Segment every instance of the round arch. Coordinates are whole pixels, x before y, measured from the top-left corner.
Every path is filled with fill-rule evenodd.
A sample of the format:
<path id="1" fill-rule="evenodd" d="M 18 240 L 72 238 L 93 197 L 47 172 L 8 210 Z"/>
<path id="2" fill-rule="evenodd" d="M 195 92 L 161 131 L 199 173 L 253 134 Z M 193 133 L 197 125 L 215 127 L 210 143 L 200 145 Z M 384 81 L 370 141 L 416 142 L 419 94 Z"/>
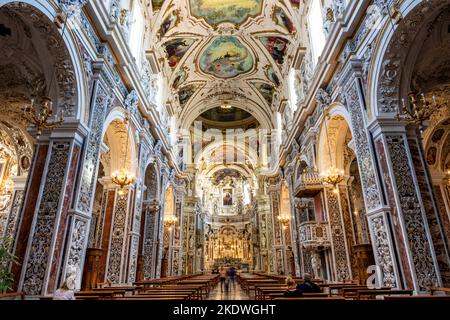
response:
<path id="1" fill-rule="evenodd" d="M 368 95 L 367 100 L 370 106 L 368 113 L 369 122 L 373 121 L 378 117 L 385 117 L 392 118 L 397 112 L 401 98 L 406 96 L 410 88 L 412 73 L 417 59 L 418 51 L 422 45 L 426 35 L 427 27 L 427 23 L 435 19 L 439 14 L 443 8 L 450 5 L 450 1 L 436 0 L 423 1 L 417 0 L 407 0 L 402 3 L 398 9 L 403 18 L 396 27 L 393 25 L 389 18 L 386 18 L 379 39 L 376 44 L 373 55 L 374 59 L 371 63 L 368 82 Z"/>
<path id="2" fill-rule="evenodd" d="M 47 39 L 53 38 L 62 40 L 64 47 L 61 52 L 61 63 L 65 63 L 54 77 L 60 78 L 62 82 L 58 83 L 58 96 L 62 98 L 63 94 L 59 91 L 69 88 L 75 88 L 73 98 L 74 109 L 65 109 L 66 117 L 79 120 L 83 123 L 87 123 L 88 119 L 88 100 L 89 93 L 86 73 L 84 72 L 85 66 L 78 48 L 76 37 L 72 29 L 74 26 L 72 21 L 68 20 L 68 24 L 65 33 L 61 39 L 61 32 L 55 26 L 53 22 L 58 16 L 59 9 L 54 5 L 54 2 L 46 0 L 37 1 L 29 0 L 0 0 L 0 10 L 3 8 L 11 8 L 13 5 L 17 11 L 27 15 L 26 21 L 29 21 L 32 15 L 38 15 L 39 23 L 43 23 L 46 25 L 36 26 L 40 30 L 45 30 Z M 58 105 L 69 105 L 72 101 L 66 100 L 58 101 Z M 50 53 L 55 53 L 58 49 L 53 47 L 48 49 Z M 46 44 L 50 47 L 50 41 Z"/>
<path id="3" fill-rule="evenodd" d="M 108 142 L 110 161 L 110 167 L 104 169 L 110 173 L 121 168 L 123 143 L 121 143 L 120 139 L 125 130 L 125 132 L 128 142 L 126 153 L 127 162 L 125 165 L 130 172 L 136 175 L 138 168 L 137 145 L 136 136 L 132 133 L 136 131 L 131 119 L 126 126 L 124 123 L 127 117 L 124 109 L 120 107 L 116 107 L 108 114 L 105 120 L 102 131 L 102 140 Z"/>
<path id="4" fill-rule="evenodd" d="M 348 133 L 353 138 L 352 128 L 348 112 L 342 104 L 337 103 L 330 105 L 329 118 L 323 117 L 320 125 L 318 139 L 318 156 L 316 160 L 319 172 L 323 172 L 331 165 L 339 169 L 347 170 L 344 157 L 344 149 L 348 141 Z M 330 152 L 331 154 L 331 160 L 330 157 Z"/>
<path id="5" fill-rule="evenodd" d="M 219 106 L 221 105 L 218 101 L 213 102 L 197 101 L 192 107 L 187 106 L 182 112 L 179 117 L 182 120 L 179 126 L 182 130 L 187 130 L 196 119 L 204 112 Z M 249 105 L 244 105 L 241 101 L 231 100 L 228 103 L 248 112 L 258 121 L 262 129 L 266 129 L 268 130 L 274 128 L 274 124 L 271 120 L 270 114 L 266 110 L 256 103 L 250 100 L 247 101 Z"/>

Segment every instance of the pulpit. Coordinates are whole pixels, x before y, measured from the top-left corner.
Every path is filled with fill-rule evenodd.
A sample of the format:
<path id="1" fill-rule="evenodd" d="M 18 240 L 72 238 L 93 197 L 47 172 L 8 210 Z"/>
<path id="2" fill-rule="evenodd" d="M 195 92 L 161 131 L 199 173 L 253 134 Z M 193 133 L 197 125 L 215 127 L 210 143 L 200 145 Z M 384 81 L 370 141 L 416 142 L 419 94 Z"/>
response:
<path id="1" fill-rule="evenodd" d="M 97 286 L 100 267 L 100 261 L 103 253 L 103 249 L 93 248 L 88 248 L 86 254 L 85 262 L 84 267 L 83 276 L 81 289 L 82 291 L 95 289 Z"/>

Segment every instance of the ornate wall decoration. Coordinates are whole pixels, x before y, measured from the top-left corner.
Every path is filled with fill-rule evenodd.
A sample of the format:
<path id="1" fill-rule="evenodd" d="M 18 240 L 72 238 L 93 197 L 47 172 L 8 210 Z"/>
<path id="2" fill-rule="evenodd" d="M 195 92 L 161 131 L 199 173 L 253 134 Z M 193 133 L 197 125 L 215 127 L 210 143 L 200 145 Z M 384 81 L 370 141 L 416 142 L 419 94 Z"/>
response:
<path id="1" fill-rule="evenodd" d="M 348 89 L 347 93 L 346 93 L 348 105 L 348 110 L 351 116 L 351 120 L 353 129 L 356 151 L 363 190 L 365 195 L 365 203 L 369 211 L 381 206 L 380 192 L 377 183 L 372 153 L 370 149 L 370 145 L 366 130 L 364 126 L 365 122 L 358 94 L 357 83 L 355 79 L 352 84 Z"/>
<path id="2" fill-rule="evenodd" d="M 69 249 L 68 260 L 66 264 L 66 268 L 65 273 L 70 275 L 73 271 L 76 275 L 78 281 L 81 276 L 82 271 L 81 268 L 81 263 L 84 258 L 85 252 L 85 245 L 87 233 L 87 221 L 75 219 L 73 229 L 71 233 L 70 245 Z"/>
<path id="3" fill-rule="evenodd" d="M 128 191 L 123 195 L 117 195 L 116 202 L 115 210 L 113 220 L 110 244 L 109 249 L 109 255 L 107 277 L 113 283 L 121 283 L 121 270 L 123 255 L 124 246 L 126 242 L 125 234 L 126 232 L 127 208 L 128 200 Z"/>
<path id="4" fill-rule="evenodd" d="M 26 265 L 24 280 L 22 289 L 28 294 L 35 295 L 42 294 L 44 289 L 44 280 L 49 261 L 52 238 L 55 228 L 60 200 L 60 196 L 64 194 L 63 190 L 65 174 L 70 156 L 70 142 L 63 141 L 61 142 L 53 141 L 51 148 L 51 153 L 44 188 L 38 210 L 35 227 L 33 232 L 31 245 Z"/>
<path id="5" fill-rule="evenodd" d="M 399 105 L 400 92 L 399 91 L 401 78 L 403 70 L 401 66 L 404 64 L 410 48 L 414 40 L 421 30 L 425 30 L 424 23 L 426 18 L 431 16 L 427 13 L 437 11 L 439 7 L 445 5 L 445 2 L 438 0 L 431 0 L 429 1 L 423 1 L 417 5 L 411 13 L 401 21 L 396 29 L 394 34 L 385 53 L 377 86 L 378 90 L 377 95 L 377 107 L 379 113 L 392 113 L 397 112 Z"/>
<path id="6" fill-rule="evenodd" d="M 425 227 L 425 222 L 423 219 L 418 197 L 416 193 L 414 181 L 411 174 L 411 168 L 408 162 L 408 155 L 406 149 L 405 143 L 402 136 L 386 136 L 387 144 L 392 164 L 405 227 L 407 231 L 407 237 L 414 266 L 419 289 L 423 291 L 432 286 L 437 285 L 437 276 L 434 268 L 432 255 Z"/>
<path id="7" fill-rule="evenodd" d="M 408 143 L 411 154 L 419 188 L 425 214 L 435 254 L 441 277 L 443 280 L 450 281 L 450 260 L 447 246 L 446 245 L 443 232 L 443 226 L 441 225 L 439 208 L 434 206 L 436 204 L 432 192 L 429 188 L 426 174 L 424 170 L 416 140 L 411 138 Z"/>
<path id="8" fill-rule="evenodd" d="M 154 269 L 155 265 L 154 260 L 156 251 L 154 247 L 155 247 L 155 240 L 154 242 L 155 234 L 155 223 L 157 223 L 155 218 L 159 215 L 157 213 L 157 209 L 149 208 L 145 208 L 145 216 L 144 239 L 143 246 L 144 268 L 144 278 L 148 279 L 154 277 L 155 271 Z"/>
<path id="9" fill-rule="evenodd" d="M 24 195 L 24 190 L 19 190 L 15 191 L 14 197 L 7 221 L 4 235 L 7 237 L 15 239 L 15 238 L 17 231 L 17 224 L 20 211 L 22 207 Z"/>
<path id="10" fill-rule="evenodd" d="M 377 264 L 381 269 L 383 276 L 383 286 L 387 287 L 394 288 L 398 286 L 395 273 L 394 266 L 394 261 L 391 252 L 388 235 L 386 232 L 387 227 L 385 219 L 382 215 L 378 215 L 369 217 L 369 226 L 371 229 L 372 240 L 375 250 L 375 257 Z"/>
<path id="11" fill-rule="evenodd" d="M 93 113 L 90 122 L 91 123 L 89 135 L 86 142 L 86 150 L 84 158 L 77 204 L 78 209 L 85 213 L 89 213 L 91 209 L 91 200 L 93 195 L 96 182 L 99 160 L 100 148 L 102 136 L 103 125 L 107 109 L 110 102 L 110 98 L 103 87 L 98 86 Z"/>
<path id="12" fill-rule="evenodd" d="M 353 225 L 350 206 L 349 207 L 348 191 L 347 187 L 341 185 L 339 188 L 339 194 L 342 212 L 343 222 L 347 244 L 348 252 L 352 274 L 352 278 L 359 278 L 358 272 L 358 268 L 356 258 L 354 252 L 353 247 L 355 240 L 353 229 Z"/>
<path id="13" fill-rule="evenodd" d="M 327 200 L 329 220 L 331 228 L 332 250 L 334 255 L 336 276 L 338 280 L 346 279 L 350 279 L 350 271 L 348 263 L 347 254 L 345 232 L 342 225 L 341 218 L 341 209 L 340 209 L 338 196 L 331 192 L 326 192 Z"/>

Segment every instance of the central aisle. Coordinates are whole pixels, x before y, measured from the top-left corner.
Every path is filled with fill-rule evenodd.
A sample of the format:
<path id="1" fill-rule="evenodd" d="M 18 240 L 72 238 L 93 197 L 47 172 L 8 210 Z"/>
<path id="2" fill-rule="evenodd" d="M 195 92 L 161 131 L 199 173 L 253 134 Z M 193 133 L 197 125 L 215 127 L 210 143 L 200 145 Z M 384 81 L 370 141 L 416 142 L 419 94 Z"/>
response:
<path id="1" fill-rule="evenodd" d="M 225 287 L 222 291 L 221 288 L 220 283 L 212 290 L 206 299 L 209 300 L 250 300 L 250 298 L 246 293 L 246 292 L 242 290 L 241 286 L 236 282 L 234 288 L 231 284 L 228 291 L 225 290 Z"/>

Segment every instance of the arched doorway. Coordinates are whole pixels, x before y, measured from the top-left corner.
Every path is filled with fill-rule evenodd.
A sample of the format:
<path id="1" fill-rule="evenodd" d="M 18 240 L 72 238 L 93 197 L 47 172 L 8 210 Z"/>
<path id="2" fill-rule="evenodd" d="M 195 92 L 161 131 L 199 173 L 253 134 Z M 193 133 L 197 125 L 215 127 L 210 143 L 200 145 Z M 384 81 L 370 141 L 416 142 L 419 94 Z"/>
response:
<path id="1" fill-rule="evenodd" d="M 129 175 L 136 176 L 137 167 L 136 146 L 132 131 L 132 124 L 128 121 L 128 117 L 121 108 L 116 108 L 110 115 L 105 124 L 96 188 L 94 192 L 94 200 L 91 225 L 89 237 L 89 246 L 87 251 L 83 279 L 83 289 L 91 289 L 104 282 L 113 283 L 126 283 L 131 256 L 124 253 L 129 246 L 129 235 L 131 231 L 128 225 L 133 216 L 134 186 L 134 182 L 122 187 L 114 182 L 112 178 L 115 172 L 125 172 Z"/>
<path id="2" fill-rule="evenodd" d="M 366 207 L 361 185 L 361 177 L 352 134 L 349 124 L 349 116 L 341 105 L 330 106 L 329 113 L 325 116 L 321 132 L 319 148 L 319 170 L 324 177 L 335 170 L 340 177 L 340 181 L 335 185 L 328 184 L 325 188 L 325 199 L 333 244 L 332 253 L 337 279 L 353 278 L 364 284 L 367 278 L 367 267 L 374 264 L 373 253 L 367 226 Z M 327 265 L 333 265 L 328 260 Z"/>

